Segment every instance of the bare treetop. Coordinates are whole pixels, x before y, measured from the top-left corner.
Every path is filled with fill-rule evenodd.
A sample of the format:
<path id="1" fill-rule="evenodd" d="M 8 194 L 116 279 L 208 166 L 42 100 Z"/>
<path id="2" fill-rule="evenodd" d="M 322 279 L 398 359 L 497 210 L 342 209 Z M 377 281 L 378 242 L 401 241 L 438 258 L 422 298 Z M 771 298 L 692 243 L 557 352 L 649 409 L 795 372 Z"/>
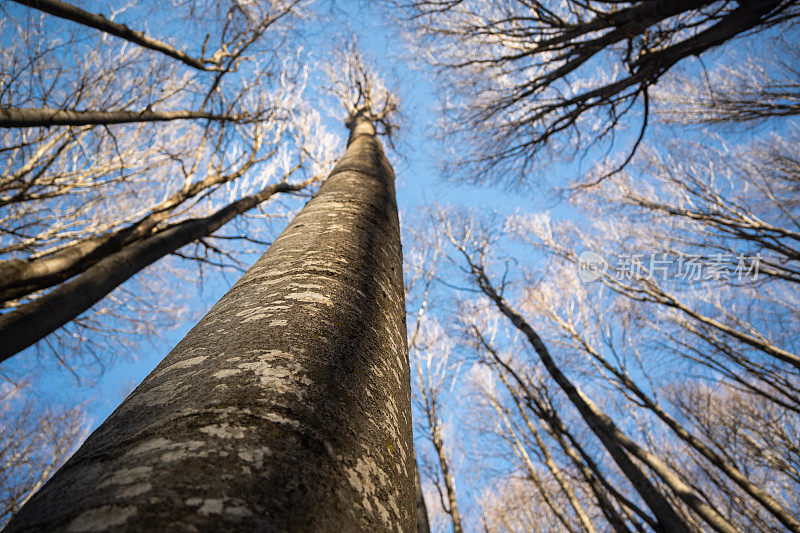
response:
<path id="1" fill-rule="evenodd" d="M 335 63 L 326 67 L 331 81 L 329 90 L 341 102 L 348 114 L 345 123 L 349 129 L 357 117 L 363 117 L 374 124 L 379 135 L 385 135 L 391 143 L 392 132 L 399 128 L 397 121 L 399 110 L 399 99 L 395 91 L 387 87 L 382 78 L 367 64 L 355 41 L 350 41 L 340 53 L 335 54 Z"/>

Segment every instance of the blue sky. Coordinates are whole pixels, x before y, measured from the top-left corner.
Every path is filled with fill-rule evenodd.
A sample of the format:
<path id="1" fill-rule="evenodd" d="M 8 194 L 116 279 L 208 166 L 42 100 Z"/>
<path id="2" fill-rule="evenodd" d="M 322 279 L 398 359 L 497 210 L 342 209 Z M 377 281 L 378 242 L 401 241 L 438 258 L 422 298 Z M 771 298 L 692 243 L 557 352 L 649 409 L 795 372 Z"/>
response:
<path id="1" fill-rule="evenodd" d="M 322 16 L 304 32 L 305 45 L 312 60 L 324 60 L 329 47 L 353 34 L 366 55 L 388 79 L 396 84 L 402 103 L 403 120 L 396 151 L 386 149 L 397 175 L 397 195 L 402 220 L 413 220 L 430 203 L 442 203 L 475 208 L 482 212 L 510 213 L 516 211 L 546 210 L 564 214 L 571 212 L 567 205 L 559 204 L 555 195 L 545 187 L 530 183 L 515 190 L 491 185 L 473 186 L 445 181 L 439 173 L 443 155 L 450 148 L 440 140 L 437 129 L 438 93 L 431 71 L 408 61 L 409 54 L 395 24 L 376 13 L 374 3 L 359 1 L 338 1 L 329 10 L 321 9 Z M 189 309 L 188 318 L 174 328 L 162 331 L 160 338 L 142 340 L 128 353 L 121 354 L 103 373 L 77 383 L 73 375 L 50 360 L 39 362 L 39 376 L 32 391 L 44 401 L 72 405 L 84 402 L 90 429 L 96 428 L 124 398 L 127 393 L 146 376 L 195 323 L 227 290 L 238 277 L 238 273 L 219 274 L 207 270 L 202 284 L 186 282 L 182 285 Z M 574 164 L 551 168 L 548 182 L 565 184 L 576 176 L 580 169 L 582 160 Z M 337 108 L 321 109 L 328 128 L 341 134 L 340 149 L 345 147 L 345 127 L 339 122 L 342 112 Z M 32 349 L 10 360 L 5 369 L 13 372 L 28 367 L 34 356 Z M 169 23 L 156 20 L 148 24 L 154 34 L 170 34 L 180 42 L 180 25 L 170 29 Z M 330 99 L 321 93 L 310 96 L 324 107 L 330 106 Z M 84 4 L 88 10 L 95 4 L 102 13 L 103 1 Z M 461 503 L 468 511 L 469 501 Z M 470 501 L 474 494 L 463 494 Z M 588 159 L 583 162 L 587 166 L 593 162 Z"/>
<path id="2" fill-rule="evenodd" d="M 580 221 L 582 216 L 576 213 L 545 186 L 531 184 L 512 190 L 495 185 L 471 186 L 446 181 L 440 176 L 441 154 L 447 153 L 449 146 L 440 142 L 437 130 L 438 92 L 431 72 L 409 62 L 409 55 L 395 25 L 376 11 L 374 3 L 353 0 L 337 2 L 330 10 L 323 10 L 321 19 L 311 23 L 304 37 L 311 59 L 323 60 L 332 44 L 351 34 L 355 35 L 361 47 L 378 68 L 396 82 L 401 97 L 404 120 L 398 139 L 398 151 L 387 151 L 396 173 L 398 202 L 403 220 L 411 220 L 428 205 L 436 202 L 476 208 L 483 212 L 513 213 L 516 209 L 527 212 L 548 211 L 556 218 L 567 217 Z M 193 325 L 239 277 L 237 273 L 217 274 L 207 271 L 202 285 L 189 282 L 182 284 L 190 309 L 189 318 L 173 329 L 163 331 L 160 338 L 140 342 L 131 353 L 124 354 L 97 379 L 78 385 L 72 375 L 51 361 L 42 361 L 34 391 L 44 399 L 71 405 L 85 402 L 92 430 L 120 403 L 132 385 L 139 383 Z M 593 163 L 602 150 L 574 163 L 550 167 L 548 183 L 565 185 Z M 344 151 L 345 129 L 338 121 L 340 109 L 322 109 L 328 128 L 341 134 L 340 147 Z M 5 368 L 12 370 L 24 368 L 32 358 L 33 349 L 12 359 Z M 615 149 L 626 150 L 637 131 L 633 129 L 618 136 Z M 310 97 L 326 108 L 330 101 L 321 92 Z M 689 135 L 690 131 L 664 130 L 664 135 Z M 179 40 L 181 32 L 177 26 L 167 31 Z M 526 250 L 527 257 L 517 257 L 522 260 L 532 259 L 532 252 Z"/>
<path id="3" fill-rule="evenodd" d="M 367 57 L 397 86 L 402 102 L 403 123 L 397 139 L 397 151 L 386 148 L 397 177 L 397 196 L 402 220 L 413 219 L 428 205 L 435 202 L 475 207 L 483 211 L 511 212 L 518 208 L 524 210 L 554 207 L 552 195 L 547 194 L 544 188 L 533 187 L 512 191 L 494 186 L 468 186 L 445 181 L 440 177 L 441 154 L 447 151 L 437 135 L 438 96 L 432 73 L 407 62 L 408 54 L 395 26 L 379 16 L 364 16 L 373 11 L 368 3 L 357 1 L 341 1 L 326 13 L 305 32 L 305 45 L 312 60 L 324 60 L 329 46 L 353 34 Z M 183 281 L 182 287 L 189 309 L 188 318 L 173 328 L 162 331 L 159 338 L 142 339 L 129 352 L 119 354 L 100 376 L 97 372 L 77 382 L 72 374 L 48 358 L 35 362 L 34 348 L 19 354 L 5 365 L 5 370 L 22 375 L 31 365 L 39 371 L 31 391 L 43 401 L 68 406 L 84 403 L 90 431 L 96 428 L 124 398 L 126 394 L 148 374 L 206 311 L 222 296 L 239 276 L 237 272 L 217 273 L 206 269 L 202 284 Z M 344 126 L 339 120 L 343 112 L 337 108 L 321 109 L 328 128 L 341 134 L 340 149 L 343 153 L 346 138 Z M 330 106 L 330 100 L 322 93 L 310 95 L 311 100 L 320 102 L 320 107 Z M 162 31 L 179 39 L 180 32 L 167 26 Z M 156 20 L 149 29 L 158 34 L 162 32 Z M 251 256 L 251 264 L 258 257 Z"/>
<path id="4" fill-rule="evenodd" d="M 541 188 L 511 191 L 491 186 L 467 186 L 445 181 L 440 176 L 440 154 L 446 150 L 436 133 L 437 92 L 431 73 L 415 67 L 407 61 L 408 54 L 396 28 L 378 16 L 362 16 L 370 9 L 361 1 L 338 2 L 306 31 L 304 37 L 311 59 L 323 60 L 328 46 L 350 35 L 355 35 L 361 48 L 379 70 L 397 85 L 402 101 L 403 123 L 397 138 L 397 151 L 386 148 L 397 174 L 397 196 L 402 218 L 413 218 L 416 213 L 432 202 L 441 202 L 507 212 L 519 207 L 527 210 L 542 203 L 544 192 Z M 139 383 L 194 324 L 238 278 L 239 274 L 234 272 L 222 274 L 206 270 L 202 285 L 185 285 L 191 318 L 172 329 L 162 331 L 160 338 L 143 340 L 132 353 L 122 354 L 100 377 L 84 379 L 79 385 L 71 373 L 48 360 L 40 360 L 40 373 L 34 392 L 44 399 L 70 404 L 86 402 L 86 409 L 93 429 L 118 405 L 133 385 Z M 341 150 L 344 151 L 345 129 L 338 119 L 343 113 L 336 108 L 321 110 L 328 128 L 341 133 Z M 29 364 L 28 359 L 35 357 L 33 348 L 9 361 L 6 369 L 12 372 Z M 323 93 L 310 98 L 330 107 L 330 101 Z"/>

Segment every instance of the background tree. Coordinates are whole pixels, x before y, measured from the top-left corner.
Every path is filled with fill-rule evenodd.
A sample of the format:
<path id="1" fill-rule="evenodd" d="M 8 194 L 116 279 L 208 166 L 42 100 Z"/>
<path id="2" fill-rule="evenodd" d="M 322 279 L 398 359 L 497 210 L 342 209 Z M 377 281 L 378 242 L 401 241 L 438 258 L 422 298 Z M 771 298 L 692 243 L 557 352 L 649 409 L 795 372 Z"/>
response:
<path id="1" fill-rule="evenodd" d="M 775 27 L 788 28 L 799 12 L 796 3 L 788 0 L 702 2 L 684 2 L 643 0 L 624 3 L 576 0 L 561 1 L 495 0 L 392 0 L 409 23 L 421 58 L 436 67 L 443 76 L 443 90 L 452 89 L 445 106 L 444 129 L 461 140 L 452 156 L 468 169 L 457 176 L 491 180 L 504 176 L 513 181 L 541 171 L 541 163 L 552 157 L 570 159 L 603 139 L 613 140 L 624 129 L 632 127 L 631 118 L 638 120 L 639 135 L 629 141 L 635 148 L 641 141 L 649 118 L 649 92 L 667 72 L 691 57 L 704 57 L 713 49 L 739 37 Z"/>
<path id="2" fill-rule="evenodd" d="M 798 169 L 794 125 L 788 124 L 784 132 L 736 146 L 717 144 L 710 134 L 703 143 L 686 138 L 643 147 L 626 170 L 573 194 L 572 199 L 585 218 L 580 224 L 555 221 L 547 212 L 519 213 L 500 221 L 488 219 L 483 230 L 474 213 L 443 212 L 439 220 L 461 256 L 464 272 L 488 299 L 476 305 L 492 318 L 483 320 L 474 308 L 461 314 L 467 337 L 497 380 L 506 385 L 503 396 L 485 386 L 482 393 L 495 414 L 490 424 L 530 483 L 536 508 L 543 508 L 567 530 L 588 530 L 575 505 L 575 516 L 565 516 L 559 497 L 570 503 L 568 486 L 594 525 L 603 519 L 617 531 L 660 528 L 659 517 L 617 456 L 602 427 L 608 428 L 624 454 L 634 457 L 654 489 L 661 493 L 688 530 L 704 527 L 745 531 L 798 530 L 793 438 L 798 422 L 797 328 L 794 268 Z M 608 265 L 595 282 L 580 277 L 583 249 L 603 254 Z M 577 420 L 582 419 L 609 455 L 597 454 L 587 436 L 572 434 Z M 539 419 L 547 439 L 537 439 L 527 422 Z M 585 404 L 590 397 L 604 422 L 593 417 Z M 570 483 L 559 483 L 557 469 L 571 472 Z M 509 331 L 490 325 L 502 316 Z M 532 246 L 536 253 L 526 253 L 519 243 Z M 599 167 L 587 181 L 605 171 Z M 533 353 L 543 362 L 528 360 Z"/>
<path id="3" fill-rule="evenodd" d="M 278 195 L 298 193 L 319 182 L 327 165 L 331 138 L 318 131 L 319 115 L 304 108 L 302 97 L 305 73 L 295 60 L 296 50 L 276 36 L 290 29 L 302 6 L 300 2 L 200 5 L 190 1 L 176 6 L 171 16 L 184 17 L 187 29 L 198 23 L 212 30 L 198 46 L 201 57 L 212 44 L 220 48 L 208 58 L 195 59 L 149 36 L 123 31 L 112 21 L 60 2 L 34 3 L 50 15 L 37 16 L 27 8 L 3 7 L 9 18 L 20 22 L 4 26 L 4 39 L 13 45 L 4 49 L 2 102 L 3 148 L 0 154 L 5 172 L 0 180 L 0 299 L 6 310 L 0 318 L 4 339 L 2 355 L 5 359 L 75 320 L 121 284 L 152 263 L 172 253 L 208 263 L 236 264 L 237 240 L 257 239 L 257 233 L 226 240 L 217 230 Z M 50 14 L 109 32 L 116 37 L 92 30 L 89 37 L 77 39 L 74 32 L 87 30 L 72 23 L 63 25 Z M 131 5 L 122 11 L 134 20 L 146 11 Z M 201 245 L 200 254 L 178 251 L 193 241 Z M 80 320 L 56 340 L 67 339 L 82 327 Z M 49 341 L 55 352 L 69 352 L 68 348 Z"/>
<path id="4" fill-rule="evenodd" d="M 429 493 L 429 498 L 435 502 L 448 519 L 449 525 L 455 533 L 464 532 L 461 514 L 459 509 L 453 461 L 445 435 L 454 432 L 443 418 L 447 412 L 447 398 L 453 391 L 459 365 L 451 353 L 454 346 L 447 333 L 429 313 L 432 306 L 436 289 L 436 273 L 438 262 L 443 255 L 443 238 L 441 234 L 426 234 L 427 227 L 406 223 L 406 231 L 412 238 L 406 240 L 406 248 L 404 269 L 405 279 L 405 297 L 409 327 L 408 336 L 409 356 L 412 376 L 413 402 L 418 440 L 429 443 L 434 451 L 433 458 L 419 445 L 417 449 L 418 463 L 426 481 L 435 488 L 435 496 Z"/>
<path id="5" fill-rule="evenodd" d="M 4 525 L 11 516 L 16 513 L 66 459 L 85 435 L 82 407 L 60 410 L 42 404 L 31 396 L 28 383 L 14 384 L 5 382 L 0 390 L 0 450 L 3 458 L 0 470 L 0 525 Z"/>

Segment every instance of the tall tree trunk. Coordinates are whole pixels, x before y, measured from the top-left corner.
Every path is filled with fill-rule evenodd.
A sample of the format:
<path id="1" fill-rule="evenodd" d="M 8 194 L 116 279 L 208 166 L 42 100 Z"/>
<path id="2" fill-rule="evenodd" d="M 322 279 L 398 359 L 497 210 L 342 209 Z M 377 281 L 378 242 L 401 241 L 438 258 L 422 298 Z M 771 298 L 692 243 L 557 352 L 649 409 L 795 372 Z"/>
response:
<path id="1" fill-rule="evenodd" d="M 406 348 L 401 251 L 392 172 L 369 121 L 362 119 L 353 123 L 346 153 L 323 186 L 262 257 L 165 358 L 10 523 L 8 531 L 127 529 L 229 531 L 413 531 L 416 527 L 415 470 L 410 411 L 410 379 Z"/>

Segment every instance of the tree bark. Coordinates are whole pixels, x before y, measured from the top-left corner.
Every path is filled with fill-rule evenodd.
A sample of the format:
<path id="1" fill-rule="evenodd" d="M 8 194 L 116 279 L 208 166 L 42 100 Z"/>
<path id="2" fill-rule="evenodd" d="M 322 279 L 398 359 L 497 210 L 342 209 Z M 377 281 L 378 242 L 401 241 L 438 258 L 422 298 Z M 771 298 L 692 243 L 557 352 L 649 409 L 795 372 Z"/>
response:
<path id="1" fill-rule="evenodd" d="M 400 237 L 391 168 L 369 122 L 361 119 L 352 126 L 347 152 L 320 190 L 266 252 L 115 411 L 10 523 L 7 531 L 85 530 L 324 531 L 414 531 L 417 525 L 410 406 L 410 380 L 407 354 Z"/>

